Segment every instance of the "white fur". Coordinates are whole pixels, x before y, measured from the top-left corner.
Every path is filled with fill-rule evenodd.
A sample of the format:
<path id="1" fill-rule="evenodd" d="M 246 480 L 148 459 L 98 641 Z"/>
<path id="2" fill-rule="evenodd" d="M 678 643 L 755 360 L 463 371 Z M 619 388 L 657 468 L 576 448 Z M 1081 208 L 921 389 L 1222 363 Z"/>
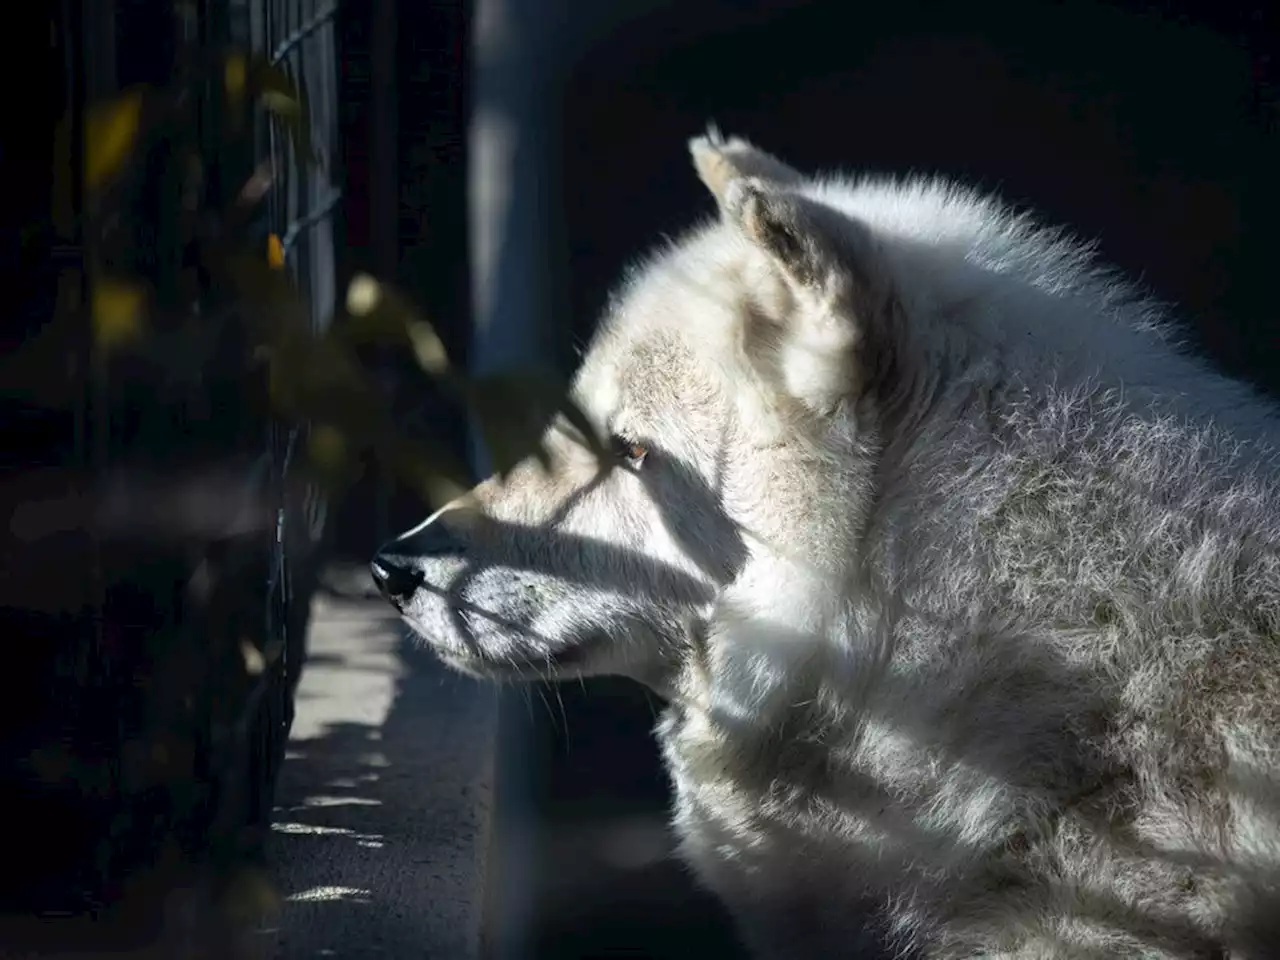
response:
<path id="1" fill-rule="evenodd" d="M 720 206 L 720 217 L 646 260 L 623 287 L 585 358 L 574 397 L 607 430 L 651 447 L 640 466 L 604 471 L 554 427 L 552 470 L 529 464 L 474 491 L 480 509 L 451 546 L 404 539 L 379 557 L 418 570 L 425 584 L 404 603 L 405 618 L 455 667 L 487 675 L 625 673 L 670 698 L 658 732 L 675 787 L 674 824 L 685 860 L 728 905 L 758 957 L 857 957 L 878 949 L 943 958 L 1280 957 L 1280 527 L 1273 406 L 1180 352 L 1165 331 L 1162 309 L 1096 266 L 1084 246 L 947 182 L 807 178 L 747 143 L 710 134 L 691 143 L 696 168 Z"/>

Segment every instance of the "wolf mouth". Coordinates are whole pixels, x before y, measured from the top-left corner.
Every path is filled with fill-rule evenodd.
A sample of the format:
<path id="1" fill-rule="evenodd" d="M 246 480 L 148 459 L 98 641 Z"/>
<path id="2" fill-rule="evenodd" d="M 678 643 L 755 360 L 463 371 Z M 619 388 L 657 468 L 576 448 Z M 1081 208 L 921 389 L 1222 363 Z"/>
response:
<path id="1" fill-rule="evenodd" d="M 468 636 L 466 652 L 436 649 L 436 655 L 449 666 L 466 674 L 482 679 L 545 680 L 573 674 L 585 666 L 608 638 L 601 632 L 592 632 L 546 652 L 521 649 L 496 655 L 481 650 L 472 638 Z"/>
<path id="2" fill-rule="evenodd" d="M 402 618 L 430 647 L 435 655 L 452 667 L 473 676 L 502 679 L 543 679 L 580 668 L 608 639 L 602 630 L 589 629 L 553 639 L 535 630 L 527 623 L 499 613 L 448 591 L 428 588 L 444 609 L 429 617 L 421 616 L 422 611 L 403 611 Z M 505 635 L 500 650 L 489 649 L 484 638 L 495 633 Z"/>

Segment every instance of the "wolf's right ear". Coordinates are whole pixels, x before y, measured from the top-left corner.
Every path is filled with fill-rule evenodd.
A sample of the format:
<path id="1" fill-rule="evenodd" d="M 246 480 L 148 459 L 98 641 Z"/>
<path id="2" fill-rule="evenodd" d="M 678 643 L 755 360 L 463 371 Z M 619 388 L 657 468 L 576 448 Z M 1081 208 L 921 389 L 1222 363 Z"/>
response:
<path id="1" fill-rule="evenodd" d="M 883 341 L 882 333 L 890 327 L 898 299 L 878 241 L 867 224 L 800 193 L 779 190 L 755 178 L 734 178 L 719 197 L 722 218 L 767 257 L 792 294 L 777 307 L 784 331 L 774 368 L 786 392 L 820 414 L 831 411 L 863 383 L 864 361 L 875 354 L 869 345 Z"/>
<path id="2" fill-rule="evenodd" d="M 721 210 L 725 211 L 729 188 L 736 181 L 748 180 L 785 187 L 803 182 L 804 178 L 801 173 L 740 137 L 726 138 L 712 125 L 704 135 L 693 138 L 688 143 L 690 154 L 699 177 L 715 198 Z"/>

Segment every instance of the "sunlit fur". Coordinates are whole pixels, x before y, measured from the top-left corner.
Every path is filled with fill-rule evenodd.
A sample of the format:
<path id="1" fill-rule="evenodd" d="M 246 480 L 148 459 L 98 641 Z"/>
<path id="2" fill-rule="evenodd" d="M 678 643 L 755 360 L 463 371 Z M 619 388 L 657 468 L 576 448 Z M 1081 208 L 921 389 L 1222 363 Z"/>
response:
<path id="1" fill-rule="evenodd" d="M 1162 309 L 1095 266 L 1085 246 L 947 181 L 806 177 L 747 143 L 711 133 L 690 144 L 696 167 L 719 208 L 717 217 L 643 261 L 621 287 L 577 376 L 574 398 L 605 430 L 650 446 L 644 461 L 604 469 L 558 424 L 549 435 L 552 470 L 530 463 L 474 492 L 477 509 L 454 509 L 384 551 L 423 576 L 404 615 L 448 663 L 484 675 L 623 673 L 648 684 L 670 700 L 658 732 L 674 786 L 674 825 L 683 859 L 728 906 L 753 953 L 764 958 L 865 957 L 877 949 L 939 958 L 1280 957 L 1280 509 L 1273 443 L 1280 423 L 1271 404 L 1182 354 L 1163 327 Z M 457 549 L 420 546 L 442 524 L 454 524 Z"/>

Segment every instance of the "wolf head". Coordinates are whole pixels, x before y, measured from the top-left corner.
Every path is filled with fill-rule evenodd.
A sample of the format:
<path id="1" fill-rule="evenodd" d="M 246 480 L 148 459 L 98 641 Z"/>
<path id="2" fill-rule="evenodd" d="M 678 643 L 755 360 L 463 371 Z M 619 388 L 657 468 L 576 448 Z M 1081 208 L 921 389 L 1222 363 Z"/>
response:
<path id="1" fill-rule="evenodd" d="M 531 460 L 479 487 L 381 549 L 371 568 L 384 594 L 445 662 L 468 673 L 491 676 L 559 676 L 615 672 L 653 683 L 688 654 L 690 639 L 720 620 L 769 614 L 794 630 L 809 629 L 822 616 L 828 578 L 839 578 L 852 560 L 875 444 L 875 422 L 862 400 L 883 369 L 878 337 L 900 307 L 872 235 L 862 223 L 811 196 L 813 181 L 741 139 L 724 139 L 712 132 L 689 143 L 695 169 L 718 205 L 718 217 L 649 259 L 626 283 L 603 319 L 573 384 L 573 400 L 612 443 L 602 462 L 564 420 L 552 424 L 545 439 L 550 467 Z"/>

